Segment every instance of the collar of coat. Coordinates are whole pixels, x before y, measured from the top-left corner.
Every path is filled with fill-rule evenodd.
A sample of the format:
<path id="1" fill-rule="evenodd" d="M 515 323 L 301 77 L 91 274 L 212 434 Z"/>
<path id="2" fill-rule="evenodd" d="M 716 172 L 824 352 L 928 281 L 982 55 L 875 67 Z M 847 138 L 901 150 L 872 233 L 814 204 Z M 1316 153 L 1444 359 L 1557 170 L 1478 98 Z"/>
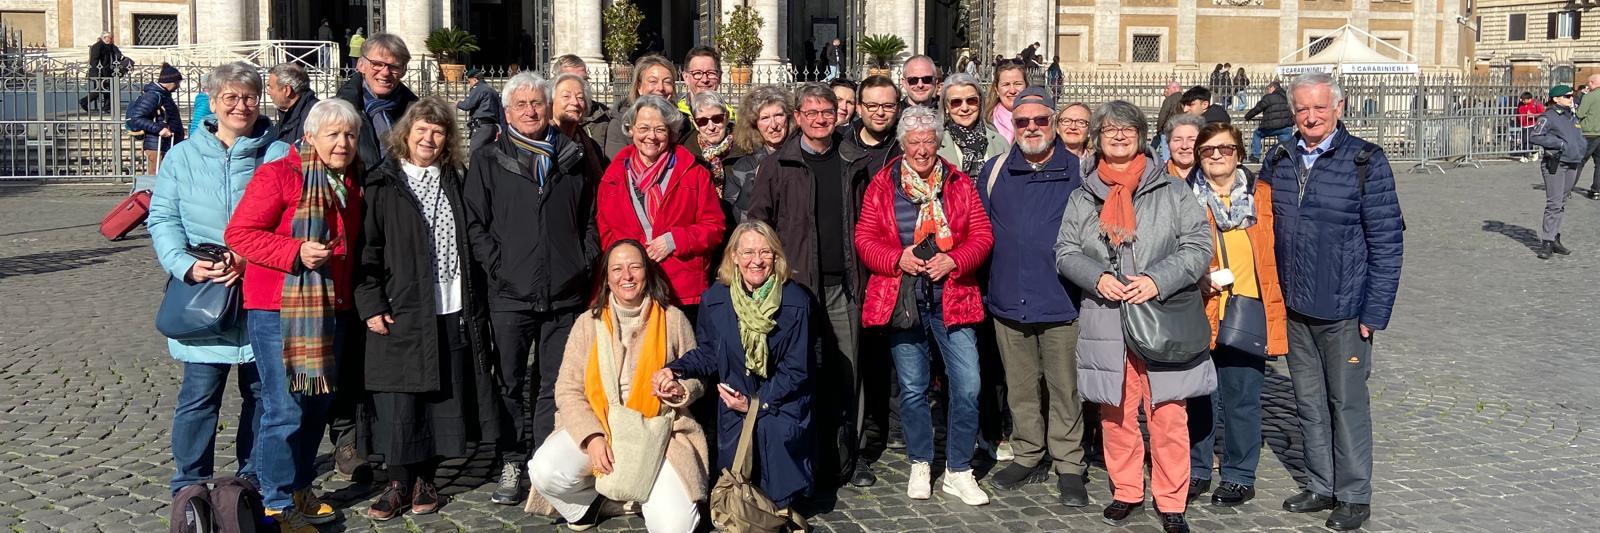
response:
<path id="1" fill-rule="evenodd" d="M 335 96 L 352 104 L 358 112 L 366 108 L 363 93 L 364 78 L 359 74 L 355 74 L 339 89 Z M 415 93 L 402 83 L 396 87 L 392 99 L 397 104 L 395 108 L 397 112 L 402 112 L 419 99 Z M 365 113 L 360 113 L 365 121 L 371 121 Z"/>
<path id="2" fill-rule="evenodd" d="M 381 184 L 399 188 L 401 190 L 406 190 L 406 174 L 399 159 L 391 157 L 385 159 L 375 170 L 366 174 L 363 180 L 363 186 L 369 186 Z M 441 163 L 437 163 L 440 169 L 440 176 L 441 182 L 458 186 L 461 180 L 460 170 L 457 166 Z"/>
<path id="3" fill-rule="evenodd" d="M 1183 183 L 1166 173 L 1166 167 L 1156 156 L 1153 149 L 1147 148 L 1144 154 L 1146 158 L 1146 164 L 1138 187 L 1134 192 L 1135 197 L 1147 194 L 1161 187 Z M 1086 173 L 1081 187 L 1098 200 L 1103 201 L 1109 192 L 1109 186 L 1100 178 L 1097 160 L 1091 160 L 1087 163 L 1091 165 Z"/>

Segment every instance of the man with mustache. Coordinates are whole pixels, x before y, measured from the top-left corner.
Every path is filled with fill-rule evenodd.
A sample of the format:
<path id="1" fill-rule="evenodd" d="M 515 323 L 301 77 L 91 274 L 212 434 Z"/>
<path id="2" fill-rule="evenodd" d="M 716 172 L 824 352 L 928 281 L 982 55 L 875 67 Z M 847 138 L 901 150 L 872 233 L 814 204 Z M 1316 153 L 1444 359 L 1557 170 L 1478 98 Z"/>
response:
<path id="1" fill-rule="evenodd" d="M 357 69 L 361 76 L 353 77 L 338 90 L 337 98 L 348 101 L 362 113 L 363 122 L 358 140 L 358 156 L 363 168 L 369 172 L 374 171 L 385 158 L 385 145 L 387 134 L 392 126 L 417 99 L 416 95 L 402 83 L 411 55 L 405 42 L 397 35 L 380 33 L 366 39 L 360 47 Z"/>

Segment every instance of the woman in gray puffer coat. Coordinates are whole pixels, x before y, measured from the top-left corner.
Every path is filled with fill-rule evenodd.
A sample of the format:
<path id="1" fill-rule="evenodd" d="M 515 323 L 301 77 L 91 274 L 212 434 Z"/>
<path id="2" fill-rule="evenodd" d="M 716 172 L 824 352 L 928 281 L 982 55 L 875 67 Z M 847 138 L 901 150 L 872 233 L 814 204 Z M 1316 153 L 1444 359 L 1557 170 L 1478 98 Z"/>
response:
<path id="1" fill-rule="evenodd" d="M 1195 283 L 1207 271 L 1213 253 L 1205 213 L 1184 182 L 1167 175 L 1146 144 L 1146 118 L 1138 108 L 1121 100 L 1101 105 L 1090 120 L 1095 160 L 1086 162 L 1087 178 L 1069 198 L 1055 248 L 1058 273 L 1083 288 L 1077 349 L 1078 389 L 1084 400 L 1100 403 L 1106 467 L 1114 485 L 1113 501 L 1104 511 L 1105 522 L 1120 526 L 1143 505 L 1143 445 L 1138 418 L 1141 406 L 1148 413 L 1152 463 L 1151 492 L 1165 532 L 1188 532 L 1184 516 L 1189 478 L 1188 432 L 1185 399 L 1210 394 L 1216 387 L 1215 369 L 1209 357 L 1202 357 L 1190 368 L 1179 370 L 1151 370 L 1124 345 L 1119 302 L 1139 303 L 1166 298 Z M 1130 282 L 1124 285 L 1113 273 L 1111 246 L 1116 246 L 1120 271 Z"/>

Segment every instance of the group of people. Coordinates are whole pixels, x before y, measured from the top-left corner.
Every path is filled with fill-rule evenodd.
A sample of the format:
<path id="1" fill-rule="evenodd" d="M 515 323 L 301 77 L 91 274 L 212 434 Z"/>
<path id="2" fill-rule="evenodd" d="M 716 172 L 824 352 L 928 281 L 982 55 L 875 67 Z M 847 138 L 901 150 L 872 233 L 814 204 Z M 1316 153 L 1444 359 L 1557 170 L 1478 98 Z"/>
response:
<path id="1" fill-rule="evenodd" d="M 461 154 L 454 106 L 437 98 L 418 99 L 401 81 L 411 56 L 399 37 L 377 33 L 362 44 L 358 70 L 333 99 L 313 102 L 291 70 L 273 69 L 266 84 L 248 63 L 223 64 L 206 78 L 211 116 L 160 170 L 148 224 L 163 268 L 178 282 L 241 285 L 246 319 L 219 338 L 169 340 L 185 371 L 173 427 L 174 492 L 213 476 L 214 429 L 230 371 L 244 402 L 236 440 L 240 476 L 256 480 L 282 532 L 309 533 L 336 514 L 312 489 L 314 455 L 326 426 L 338 473 L 353 476 L 382 464 L 387 485 L 366 513 L 375 520 L 435 512 L 445 503 L 435 480 L 438 463 L 492 443 L 502 468 L 492 501 L 561 516 L 573 530 L 585 529 L 632 501 L 652 531 L 692 531 L 704 520 L 709 490 L 734 464 L 746 434 L 755 457 L 747 478 L 799 525 L 796 503 L 839 487 L 875 485 L 874 466 L 898 422 L 910 465 L 905 493 L 913 500 L 931 499 L 936 476 L 942 493 L 972 506 L 1054 474 L 1062 505 L 1088 506 L 1086 446 L 1101 448 L 1113 486 L 1104 521 L 1127 524 L 1146 501 L 1141 413 L 1149 419 L 1150 498 L 1165 532 L 1188 531 L 1185 506 L 1209 490 L 1217 454 L 1222 475 L 1211 502 L 1230 507 L 1252 499 L 1261 438 L 1260 395 L 1267 357 L 1288 355 L 1305 436 L 1309 484 L 1283 504 L 1289 512 L 1331 511 L 1329 527 L 1354 530 L 1369 516 L 1372 442 L 1366 392 L 1373 333 L 1386 327 L 1399 279 L 1402 224 L 1391 171 L 1380 149 L 1343 129 L 1341 88 L 1326 75 L 1301 75 L 1284 89 L 1294 116 L 1293 152 L 1250 173 L 1240 131 L 1186 112 L 1165 126 L 1173 157 L 1157 156 L 1144 112 L 1124 101 L 1059 104 L 1013 64 L 988 84 L 962 73 L 941 79 L 927 56 L 911 57 L 898 81 L 883 76 L 721 94 L 721 57 L 709 47 L 690 50 L 682 68 L 654 54 L 636 61 L 627 93 L 610 109 L 593 100 L 584 63 L 573 55 L 558 59 L 554 79 L 519 72 L 502 86 L 496 134 Z M 1204 298 L 1187 318 L 1210 320 L 1214 345 L 1178 365 L 1152 363 L 1129 348 L 1120 314 L 1180 297 Z M 977 453 L 1010 460 L 980 485 L 972 465 Z M 1261 333 L 1253 351 L 1217 334 L 1238 326 Z M 292 136 L 259 112 L 264 90 L 279 107 Z M 221 260 L 197 259 L 192 246 L 225 244 Z M 942 405 L 945 445 L 935 450 L 934 404 Z M 1213 449 L 1215 420 L 1224 422 L 1226 448 Z"/>

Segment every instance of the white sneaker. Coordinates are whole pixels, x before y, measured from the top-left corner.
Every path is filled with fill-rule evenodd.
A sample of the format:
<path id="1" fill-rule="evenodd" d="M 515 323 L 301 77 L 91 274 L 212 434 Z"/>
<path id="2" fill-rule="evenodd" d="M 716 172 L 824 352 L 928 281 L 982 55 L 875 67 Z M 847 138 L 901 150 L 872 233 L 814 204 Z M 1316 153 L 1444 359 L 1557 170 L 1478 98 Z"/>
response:
<path id="1" fill-rule="evenodd" d="M 1010 461 L 1014 460 L 1014 453 L 1011 444 L 1009 440 L 1003 440 L 997 445 L 996 450 L 995 457 L 997 461 Z"/>
<path id="2" fill-rule="evenodd" d="M 942 489 L 944 493 L 959 497 L 964 503 L 974 506 L 986 505 L 990 503 L 989 495 L 979 487 L 974 478 L 971 470 L 959 472 L 946 472 L 942 481 Z"/>
<path id="3" fill-rule="evenodd" d="M 917 500 L 926 500 L 931 498 L 931 468 L 928 462 L 913 462 L 912 465 L 907 490 L 907 496 L 912 499 Z"/>

